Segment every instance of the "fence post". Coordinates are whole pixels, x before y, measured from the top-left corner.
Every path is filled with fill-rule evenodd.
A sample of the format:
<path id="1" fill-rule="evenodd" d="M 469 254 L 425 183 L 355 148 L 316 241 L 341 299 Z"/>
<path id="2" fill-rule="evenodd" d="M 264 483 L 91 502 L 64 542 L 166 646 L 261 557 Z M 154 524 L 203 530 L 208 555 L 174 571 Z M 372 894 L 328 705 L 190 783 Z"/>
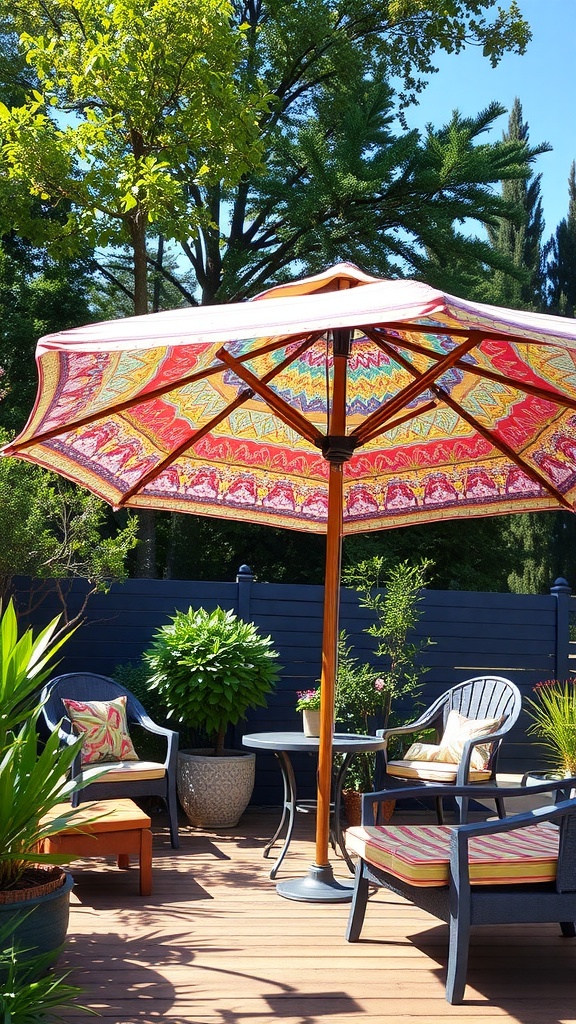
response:
<path id="1" fill-rule="evenodd" d="M 251 622 L 251 612 L 250 608 L 251 600 L 251 586 L 254 578 L 250 567 L 243 563 L 239 568 L 236 578 L 238 589 L 237 604 L 239 617 L 247 622 Z"/>
<path id="2" fill-rule="evenodd" d="M 570 586 L 566 580 L 561 577 L 555 580 L 549 591 L 556 599 L 556 638 L 555 661 L 555 678 L 561 680 L 568 679 L 570 674 L 569 649 L 569 610 L 572 591 Z"/>

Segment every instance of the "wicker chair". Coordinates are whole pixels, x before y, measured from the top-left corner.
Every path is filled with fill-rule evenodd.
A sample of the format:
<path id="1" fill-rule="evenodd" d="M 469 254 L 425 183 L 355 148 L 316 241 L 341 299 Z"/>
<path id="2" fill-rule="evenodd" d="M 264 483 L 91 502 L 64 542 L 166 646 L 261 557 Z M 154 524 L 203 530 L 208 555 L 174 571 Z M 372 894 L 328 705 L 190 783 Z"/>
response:
<path id="1" fill-rule="evenodd" d="M 176 791 L 176 770 L 178 743 L 178 733 L 160 726 L 153 722 L 142 705 L 131 692 L 108 677 L 90 673 L 69 673 L 53 679 L 47 684 L 42 693 L 44 725 L 50 733 L 58 729 L 63 743 L 69 743 L 76 739 L 63 699 L 86 701 L 110 701 L 123 695 L 127 697 L 126 709 L 128 725 L 135 724 L 166 739 L 167 751 L 164 761 L 136 761 L 111 764 L 105 775 L 73 795 L 72 801 L 75 806 L 81 801 L 148 796 L 160 796 L 167 805 L 172 848 L 178 848 L 178 807 Z M 72 765 L 72 778 L 91 772 L 90 767 L 82 767 L 80 753 Z M 103 765 L 92 766 L 100 769 Z"/>
<path id="2" fill-rule="evenodd" d="M 378 731 L 377 735 L 389 741 L 392 736 L 409 736 L 427 729 L 435 729 L 437 743 L 444 730 L 450 711 L 455 710 L 467 718 L 474 720 L 504 718 L 496 732 L 475 737 L 465 742 L 459 764 L 405 760 L 388 760 L 388 745 L 377 755 L 375 787 L 380 790 L 420 786 L 424 787 L 445 785 L 444 796 L 454 796 L 454 786 L 489 784 L 495 780 L 499 754 L 503 739 L 517 721 L 521 710 L 521 693 L 512 681 L 498 676 L 479 676 L 464 681 L 444 693 L 413 723 Z M 479 745 L 491 747 L 485 771 L 475 771 L 470 764 L 474 749 Z M 460 822 L 466 821 L 468 802 L 467 797 L 457 797 Z M 436 804 L 438 823 L 443 824 L 443 797 L 438 797 Z M 495 800 L 499 817 L 505 817 L 505 811 L 501 795 L 495 795 Z"/>
<path id="3" fill-rule="evenodd" d="M 465 993 L 470 925 L 558 922 L 564 936 L 576 937 L 576 800 L 575 793 L 576 779 L 562 780 L 564 800 L 504 819 L 456 826 L 425 825 L 420 836 L 418 826 L 378 826 L 380 803 L 390 798 L 390 792 L 363 795 L 363 824 L 346 832 L 347 850 L 358 855 L 354 892 L 346 937 L 350 942 L 359 940 L 369 893 L 373 885 L 385 887 L 450 925 L 446 997 L 449 1003 L 461 1003 Z M 559 791 L 558 781 L 529 787 L 530 798 L 539 793 Z M 507 800 L 526 796 L 527 789 L 511 788 L 501 791 Z M 455 788 L 458 795 L 469 798 L 472 786 Z M 502 856 L 503 841 L 510 847 L 505 861 Z M 489 848 L 492 836 L 496 837 L 492 854 Z M 430 795 L 435 796 L 438 787 L 431 787 Z M 476 837 L 483 841 L 475 847 Z"/>

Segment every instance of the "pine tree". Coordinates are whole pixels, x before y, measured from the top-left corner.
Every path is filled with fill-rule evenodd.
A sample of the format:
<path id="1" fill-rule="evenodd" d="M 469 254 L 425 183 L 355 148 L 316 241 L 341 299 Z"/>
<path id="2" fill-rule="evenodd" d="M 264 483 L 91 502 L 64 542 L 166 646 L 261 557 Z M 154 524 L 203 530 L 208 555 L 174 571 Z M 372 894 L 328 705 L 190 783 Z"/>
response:
<path id="1" fill-rule="evenodd" d="M 551 312 L 573 318 L 576 307 L 576 162 L 572 162 L 568 181 L 569 195 L 568 216 L 561 221 L 546 248 L 546 254 L 548 258 L 547 274 L 548 282 L 548 307 Z"/>
<path id="2" fill-rule="evenodd" d="M 541 194 L 541 174 L 502 181 L 502 198 L 517 209 L 517 220 L 510 217 L 500 218 L 487 228 L 491 246 L 508 259 L 511 266 L 511 273 L 505 269 L 498 269 L 492 274 L 484 288 L 479 290 L 479 297 L 496 304 L 518 309 L 543 310 L 545 302 L 545 291 L 542 243 L 544 224 Z M 516 97 L 511 111 L 507 131 L 503 133 L 503 142 L 524 142 L 528 147 L 529 135 L 529 125 L 523 121 L 521 101 Z M 543 143 L 530 150 L 531 159 L 552 149 L 548 143 Z"/>

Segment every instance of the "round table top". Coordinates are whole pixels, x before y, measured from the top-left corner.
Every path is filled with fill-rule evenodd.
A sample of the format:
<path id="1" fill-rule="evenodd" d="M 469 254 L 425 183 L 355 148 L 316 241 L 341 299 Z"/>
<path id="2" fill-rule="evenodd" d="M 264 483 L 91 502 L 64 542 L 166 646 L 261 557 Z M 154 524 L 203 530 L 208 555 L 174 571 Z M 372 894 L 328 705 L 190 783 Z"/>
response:
<path id="1" fill-rule="evenodd" d="M 242 739 L 243 745 L 251 748 L 274 751 L 307 752 L 314 752 L 318 750 L 319 744 L 319 737 L 306 737 L 303 732 L 291 731 L 279 731 L 277 732 L 263 732 L 244 735 Z M 348 753 L 374 751 L 385 747 L 385 740 L 379 737 L 344 733 L 335 733 L 332 738 L 332 748 L 335 753 Z"/>

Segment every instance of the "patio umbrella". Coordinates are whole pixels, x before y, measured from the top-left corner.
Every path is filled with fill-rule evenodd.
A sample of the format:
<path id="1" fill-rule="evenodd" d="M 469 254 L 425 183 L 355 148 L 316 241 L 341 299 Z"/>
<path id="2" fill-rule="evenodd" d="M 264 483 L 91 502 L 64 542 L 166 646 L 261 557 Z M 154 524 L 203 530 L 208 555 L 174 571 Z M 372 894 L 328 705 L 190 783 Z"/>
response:
<path id="1" fill-rule="evenodd" d="M 156 508 L 238 519 L 327 534 L 321 689 L 322 696 L 315 862 L 306 878 L 281 885 L 282 894 L 297 899 L 346 899 L 349 891 L 334 878 L 328 859 L 330 799 L 341 545 L 343 534 L 442 519 L 573 507 L 576 494 L 576 324 L 573 320 L 470 303 L 411 280 L 377 280 L 349 264 L 340 264 L 319 275 L 271 289 L 247 303 L 183 309 L 86 326 L 41 338 L 37 351 L 40 390 L 25 430 L 3 451 L 47 467 L 90 489 L 115 507 Z"/>

